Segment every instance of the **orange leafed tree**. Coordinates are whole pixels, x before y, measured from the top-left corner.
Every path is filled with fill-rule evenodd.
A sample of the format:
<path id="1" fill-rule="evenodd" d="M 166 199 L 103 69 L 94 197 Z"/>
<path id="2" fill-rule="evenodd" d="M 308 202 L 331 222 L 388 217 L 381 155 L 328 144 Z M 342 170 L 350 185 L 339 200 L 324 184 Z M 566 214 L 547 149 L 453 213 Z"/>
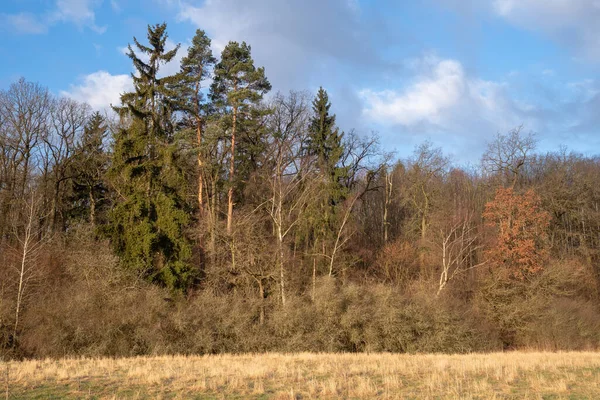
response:
<path id="1" fill-rule="evenodd" d="M 502 188 L 497 190 L 494 200 L 487 203 L 483 215 L 487 226 L 491 227 L 494 231 L 493 241 L 485 254 L 493 265 L 504 268 L 508 275 L 514 278 L 521 279 L 542 270 L 548 255 L 546 247 L 547 241 L 547 231 L 550 217 L 548 213 L 542 209 L 540 198 L 532 189 L 521 195 L 514 193 L 513 188 Z"/>

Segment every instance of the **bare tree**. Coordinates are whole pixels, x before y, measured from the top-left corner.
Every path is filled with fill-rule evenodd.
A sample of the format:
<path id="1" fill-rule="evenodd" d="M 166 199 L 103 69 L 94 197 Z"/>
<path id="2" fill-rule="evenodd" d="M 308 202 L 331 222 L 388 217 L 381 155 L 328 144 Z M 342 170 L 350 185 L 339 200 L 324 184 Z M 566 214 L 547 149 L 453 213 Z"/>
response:
<path id="1" fill-rule="evenodd" d="M 448 283 L 461 274 L 466 272 L 471 269 L 479 267 L 487 263 L 487 261 L 480 262 L 475 264 L 473 262 L 476 256 L 476 252 L 482 247 L 480 244 L 480 236 L 473 222 L 472 214 L 469 213 L 461 217 L 455 218 L 454 222 L 445 228 L 441 228 L 437 237 L 437 242 L 441 255 L 441 268 L 437 293 L 438 297 Z"/>
<path id="2" fill-rule="evenodd" d="M 17 284 L 13 334 L 12 340 L 15 347 L 16 346 L 19 329 L 20 318 L 27 293 L 28 288 L 37 276 L 38 258 L 40 251 L 47 241 L 47 234 L 42 229 L 39 224 L 42 202 L 41 197 L 35 191 L 31 190 L 29 194 L 22 200 L 20 210 L 23 214 L 23 222 L 16 222 L 13 226 L 13 231 L 17 244 L 14 250 L 16 255 L 14 269 L 17 275 Z"/>
<path id="3" fill-rule="evenodd" d="M 287 237 L 301 220 L 306 205 L 314 195 L 316 178 L 314 171 L 310 163 L 304 162 L 303 155 L 303 145 L 308 134 L 307 130 L 308 112 L 308 95 L 301 93 L 291 92 L 287 98 L 279 94 L 275 97 L 272 117 L 270 122 L 273 134 L 268 157 L 267 168 L 273 171 L 269 176 L 270 196 L 265 203 L 267 211 L 272 221 L 274 233 L 277 241 L 277 268 L 279 275 L 280 298 L 283 306 L 286 302 L 285 279 L 285 251 L 284 242 Z"/>
<path id="4" fill-rule="evenodd" d="M 435 147 L 429 142 L 425 142 L 416 148 L 414 154 L 413 158 L 410 162 L 410 170 L 409 174 L 411 182 L 409 190 L 409 198 L 417 213 L 421 242 L 425 244 L 429 224 L 433 198 L 439 187 L 439 182 L 446 173 L 449 165 L 449 160 L 443 154 L 441 149 Z M 423 273 L 425 261 L 424 256 L 426 255 L 421 250 L 420 257 L 421 273 Z"/>
<path id="5" fill-rule="evenodd" d="M 2 185 L 0 185 L 0 235 L 2 240 L 6 239 L 6 227 L 10 226 L 8 219 L 13 203 L 18 199 L 22 199 L 33 172 L 39 164 L 39 146 L 48 131 L 48 119 L 51 103 L 51 96 L 47 89 L 37 84 L 21 80 L 11 85 L 7 91 L 0 91 L 0 144 L 2 148 L 2 166 L 3 172 Z"/>
<path id="6" fill-rule="evenodd" d="M 67 98 L 61 98 L 52 102 L 51 113 L 51 133 L 43 138 L 49 163 L 45 170 L 51 173 L 52 190 L 50 210 L 52 228 L 56 230 L 59 222 L 65 223 L 61 202 L 64 197 L 63 192 L 65 182 L 72 178 L 70 167 L 74 160 L 73 155 L 86 123 L 90 114 L 90 108 L 87 104 L 83 104 Z"/>
<path id="7" fill-rule="evenodd" d="M 485 171 L 493 175 L 498 175 L 502 178 L 504 185 L 514 188 L 521 176 L 529 155 L 535 150 L 536 144 L 536 140 L 533 133 L 523 134 L 523 125 L 512 130 L 506 135 L 497 134 L 495 140 L 489 143 L 486 151 L 482 157 L 482 164 Z"/>

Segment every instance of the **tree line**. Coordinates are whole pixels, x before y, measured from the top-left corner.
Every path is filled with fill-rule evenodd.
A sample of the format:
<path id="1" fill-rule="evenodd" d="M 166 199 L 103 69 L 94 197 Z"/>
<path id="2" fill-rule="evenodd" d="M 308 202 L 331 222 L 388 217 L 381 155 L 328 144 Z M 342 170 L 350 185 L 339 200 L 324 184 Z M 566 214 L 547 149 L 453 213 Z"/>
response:
<path id="1" fill-rule="evenodd" d="M 560 151 L 544 154 L 536 152 L 536 137 L 520 127 L 491 139 L 478 167 L 460 168 L 428 141 L 416 147 L 412 156 L 400 161 L 380 148 L 377 136 L 340 131 L 326 91 L 273 93 L 264 68 L 255 65 L 249 44 L 229 41 L 218 58 L 212 53 L 210 37 L 198 29 L 176 74 L 165 76 L 161 67 L 173 61 L 181 48 L 167 49 L 166 24 L 149 25 L 145 43 L 134 38 L 127 51 L 134 68 L 133 87 L 109 113 L 93 112 L 87 104 L 52 95 L 44 86 L 21 79 L 0 92 L 0 348 L 13 357 L 262 351 L 481 351 L 512 348 L 579 349 L 599 348 L 600 222 L 600 158 Z"/>

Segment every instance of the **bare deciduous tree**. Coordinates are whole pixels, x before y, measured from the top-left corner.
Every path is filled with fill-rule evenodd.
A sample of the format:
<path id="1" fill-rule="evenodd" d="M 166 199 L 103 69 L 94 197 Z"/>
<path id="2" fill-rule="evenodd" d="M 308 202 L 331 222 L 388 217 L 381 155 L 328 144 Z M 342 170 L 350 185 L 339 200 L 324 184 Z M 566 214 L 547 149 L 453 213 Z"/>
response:
<path id="1" fill-rule="evenodd" d="M 487 149 L 482 158 L 482 164 L 485 171 L 493 175 L 497 174 L 501 176 L 505 185 L 514 188 L 518 181 L 529 156 L 536 146 L 536 140 L 533 132 L 523 136 L 523 125 L 512 130 L 506 135 L 497 134 L 495 140 L 488 144 Z"/>
<path id="2" fill-rule="evenodd" d="M 303 162 L 303 145 L 308 133 L 306 128 L 308 119 L 308 102 L 306 94 L 291 92 L 287 98 L 277 94 L 274 103 L 274 112 L 271 119 L 273 133 L 268 157 L 267 168 L 273 171 L 269 177 L 270 196 L 265 203 L 267 211 L 272 221 L 274 233 L 277 241 L 277 260 L 279 276 L 280 297 L 282 305 L 286 303 L 285 280 L 285 251 L 284 242 L 286 238 L 300 221 L 303 216 L 305 206 L 312 196 L 314 196 L 316 177 L 310 163 Z"/>
<path id="3" fill-rule="evenodd" d="M 14 250 L 16 256 L 15 259 L 14 270 L 16 273 L 16 297 L 14 317 L 14 324 L 12 341 L 14 347 L 16 344 L 19 330 L 20 316 L 28 293 L 27 291 L 33 280 L 37 278 L 38 274 L 38 258 L 40 251 L 46 243 L 48 238 L 47 234 L 39 224 L 41 214 L 42 204 L 41 197 L 31 189 L 30 193 L 21 201 L 22 222 L 15 218 L 15 223 L 13 226 L 13 231 L 17 244 Z"/>
<path id="4" fill-rule="evenodd" d="M 448 283 L 461 274 L 478 267 L 485 265 L 487 261 L 480 262 L 475 264 L 473 262 L 477 251 L 483 247 L 479 244 L 480 238 L 476 226 L 473 222 L 472 214 L 468 214 L 461 217 L 457 218 L 455 222 L 445 228 L 440 229 L 437 239 L 437 244 L 441 253 L 441 268 L 437 293 L 438 297 Z"/>

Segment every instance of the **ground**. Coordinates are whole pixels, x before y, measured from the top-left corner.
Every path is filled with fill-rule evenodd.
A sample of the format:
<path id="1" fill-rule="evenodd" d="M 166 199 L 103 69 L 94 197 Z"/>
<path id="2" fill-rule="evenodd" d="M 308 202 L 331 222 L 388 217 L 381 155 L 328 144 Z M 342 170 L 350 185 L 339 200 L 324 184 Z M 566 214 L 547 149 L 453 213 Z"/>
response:
<path id="1" fill-rule="evenodd" d="M 353 399 L 370 398 L 393 399 L 397 398 L 432 399 L 506 399 L 596 399 L 600 398 L 600 353 L 540 353 L 512 352 L 493 354 L 447 355 L 346 354 L 278 354 L 152 357 L 120 359 L 84 359 L 38 360 L 20 362 L 0 363 L 2 371 L 2 395 L 12 399 L 30 398 L 43 399 L 83 398 L 88 399 L 154 398 L 173 399 L 292 399 L 337 398 Z"/>

